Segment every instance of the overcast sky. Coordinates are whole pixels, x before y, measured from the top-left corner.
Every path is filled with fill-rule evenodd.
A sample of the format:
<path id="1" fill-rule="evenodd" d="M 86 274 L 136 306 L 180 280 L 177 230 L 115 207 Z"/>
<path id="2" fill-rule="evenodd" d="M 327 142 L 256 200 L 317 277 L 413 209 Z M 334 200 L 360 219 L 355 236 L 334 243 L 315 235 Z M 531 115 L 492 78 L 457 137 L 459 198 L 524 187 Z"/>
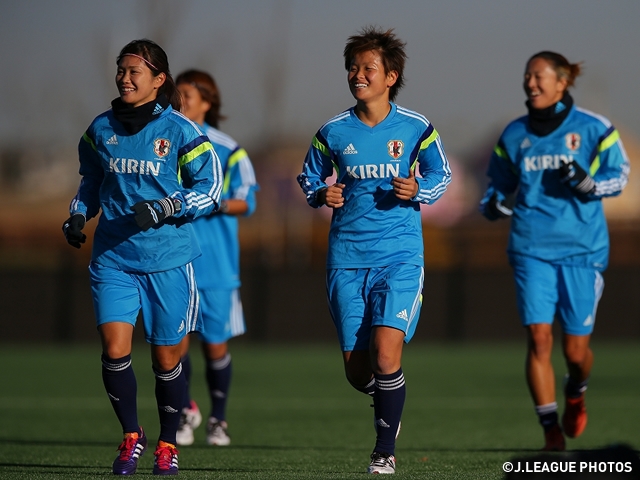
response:
<path id="1" fill-rule="evenodd" d="M 540 50 L 556 50 L 573 62 L 584 61 L 584 76 L 579 78 L 573 94 L 578 104 L 609 117 L 620 128 L 636 136 L 640 133 L 640 27 L 640 0 L 438 0 L 319 0 L 240 0 L 226 1 L 204 0 L 0 0 L 0 53 L 2 104 L 0 111 L 0 147 L 24 144 L 75 145 L 92 118 L 107 109 L 117 94 L 114 83 L 115 59 L 120 49 L 132 39 L 147 37 L 156 41 L 167 51 L 173 75 L 193 67 L 210 71 L 219 83 L 227 120 L 221 127 L 246 146 L 258 148 L 270 140 L 307 144 L 321 123 L 353 104 L 346 82 L 341 53 L 347 38 L 369 23 L 392 29 L 409 45 L 405 87 L 396 102 L 426 115 L 440 132 L 447 149 L 454 155 L 490 138 L 511 119 L 525 113 L 521 81 L 526 59 Z"/>

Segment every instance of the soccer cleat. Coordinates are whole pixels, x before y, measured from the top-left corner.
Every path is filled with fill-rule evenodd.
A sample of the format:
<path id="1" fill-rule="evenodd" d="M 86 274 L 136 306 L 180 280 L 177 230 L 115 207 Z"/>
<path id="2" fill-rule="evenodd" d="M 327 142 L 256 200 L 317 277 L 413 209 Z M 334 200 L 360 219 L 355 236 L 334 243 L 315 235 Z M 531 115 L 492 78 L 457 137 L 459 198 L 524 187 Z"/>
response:
<path id="1" fill-rule="evenodd" d="M 195 430 L 201 424 L 202 420 L 202 416 L 200 411 L 195 401 L 191 399 L 189 408 L 184 408 L 183 412 L 186 416 L 186 420 L 193 430 Z"/>
<path id="2" fill-rule="evenodd" d="M 202 416 L 198 407 L 195 401 L 191 400 L 189 408 L 183 408 L 178 429 L 176 435 L 176 443 L 181 446 L 186 445 L 190 445 L 194 443 L 194 430 L 202 423 Z"/>
<path id="3" fill-rule="evenodd" d="M 125 434 L 124 438 L 118 449 L 120 453 L 113 463 L 113 474 L 118 475 L 133 475 L 136 471 L 139 458 L 142 456 L 147 446 L 147 439 L 142 428 L 140 426 L 140 433 L 129 433 Z"/>
<path id="4" fill-rule="evenodd" d="M 174 445 L 170 443 L 159 441 L 154 454 L 155 458 L 153 472 L 154 475 L 178 475 L 178 451 Z"/>
<path id="5" fill-rule="evenodd" d="M 548 430 L 545 431 L 545 445 L 542 449 L 542 451 L 565 451 L 565 439 L 562 431 L 559 425 L 556 424 Z"/>
<path id="6" fill-rule="evenodd" d="M 188 424 L 187 416 L 183 411 L 181 414 L 180 421 L 176 434 L 176 443 L 181 446 L 190 445 L 194 444 L 194 437 L 193 428 Z"/>
<path id="7" fill-rule="evenodd" d="M 227 431 L 228 426 L 226 421 L 219 421 L 214 417 L 210 417 L 207 424 L 207 433 L 206 440 L 209 445 L 218 446 L 228 446 L 230 443 L 230 437 Z"/>
<path id="8" fill-rule="evenodd" d="M 562 419 L 562 427 L 567 436 L 571 438 L 575 438 L 581 435 L 585 429 L 587 424 L 587 413 L 584 398 L 585 398 L 583 393 L 580 397 L 574 398 L 565 398 L 565 410 Z"/>
<path id="9" fill-rule="evenodd" d="M 374 451 L 371 455 L 371 461 L 368 468 L 367 473 L 372 474 L 395 474 L 395 466 L 396 464 L 394 456 L 390 454 L 377 452 Z"/>

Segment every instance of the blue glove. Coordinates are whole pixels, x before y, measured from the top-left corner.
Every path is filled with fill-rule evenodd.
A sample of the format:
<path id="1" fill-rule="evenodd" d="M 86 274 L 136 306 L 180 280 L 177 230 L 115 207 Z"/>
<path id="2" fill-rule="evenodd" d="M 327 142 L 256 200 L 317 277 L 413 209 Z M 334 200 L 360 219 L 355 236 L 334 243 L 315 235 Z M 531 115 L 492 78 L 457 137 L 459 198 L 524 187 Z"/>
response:
<path id="1" fill-rule="evenodd" d="M 140 228 L 145 231 L 154 226 L 160 223 L 167 218 L 172 216 L 181 211 L 182 204 L 179 200 L 168 197 L 158 200 L 145 200 L 137 203 L 130 208 L 135 214 L 135 221 Z"/>
<path id="2" fill-rule="evenodd" d="M 565 184 L 576 193 L 583 194 L 591 194 L 595 189 L 595 182 L 591 176 L 574 161 L 567 163 L 562 163 L 559 169 L 561 182 Z"/>
<path id="3" fill-rule="evenodd" d="M 62 229 L 66 239 L 69 244 L 76 248 L 81 248 L 81 244 L 85 243 L 86 239 L 86 235 L 82 231 L 86 223 L 85 215 L 78 213 L 73 215 L 63 223 Z"/>

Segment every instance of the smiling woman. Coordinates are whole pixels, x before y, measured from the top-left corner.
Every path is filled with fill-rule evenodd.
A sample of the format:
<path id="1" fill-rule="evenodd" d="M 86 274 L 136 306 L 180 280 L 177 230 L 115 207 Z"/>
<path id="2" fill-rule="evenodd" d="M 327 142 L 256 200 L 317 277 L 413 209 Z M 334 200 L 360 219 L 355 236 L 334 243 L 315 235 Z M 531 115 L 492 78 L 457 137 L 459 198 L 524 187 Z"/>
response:
<path id="1" fill-rule="evenodd" d="M 508 251 L 509 261 L 514 270 L 519 314 L 527 333 L 526 379 L 545 438 L 544 450 L 565 450 L 565 435 L 572 439 L 582 434 L 587 424 L 585 395 L 593 362 L 590 340 L 594 327 L 597 307 L 604 288 L 602 273 L 609 263 L 609 236 L 602 204 L 602 198 L 619 195 L 628 182 L 629 162 L 618 132 L 608 119 L 576 106 L 568 90 L 582 70 L 559 53 L 544 51 L 532 56 L 527 62 L 523 84 L 527 99 L 528 114 L 513 121 L 505 128 L 494 150 L 488 172 L 491 181 L 479 208 L 488 219 L 512 218 Z M 562 327 L 562 347 L 568 373 L 564 387 L 565 405 L 561 428 L 558 420 L 555 379 L 551 358 L 553 341 L 552 324 L 557 317 Z"/>
<path id="2" fill-rule="evenodd" d="M 392 32 L 369 27 L 350 37 L 343 51 L 348 85 L 356 105 L 325 123 L 316 134 L 308 151 L 298 181 L 310 206 L 316 208 L 324 206 L 332 209 L 326 279 L 329 308 L 338 334 L 347 379 L 355 389 L 373 397 L 376 440 L 367 472 L 373 474 L 391 474 L 395 472 L 395 443 L 404 406 L 406 391 L 401 365 L 403 345 L 413 338 L 420 314 L 424 273 L 424 260 L 420 204 L 431 205 L 442 196 L 451 180 L 451 171 L 438 133 L 425 116 L 392 103 L 402 85 L 405 60 L 405 44 Z M 337 173 L 337 182 L 327 185 L 334 169 Z"/>
<path id="3" fill-rule="evenodd" d="M 83 229 L 87 221 L 101 213 L 95 233 L 90 271 L 94 309 L 102 345 L 102 379 L 125 436 L 112 467 L 114 475 L 135 474 L 139 458 L 147 448 L 147 437 L 138 422 L 136 396 L 137 385 L 131 358 L 134 327 L 141 311 L 146 340 L 151 344 L 152 364 L 156 380 L 156 398 L 160 420 L 160 432 L 155 453 L 154 474 L 178 474 L 176 438 L 186 380 L 182 370 L 180 342 L 187 333 L 201 330 L 192 261 L 201 254 L 190 221 L 217 209 L 222 187 L 221 165 L 209 139 L 180 113 L 180 96 L 172 80 L 166 55 L 160 46 L 147 39 L 133 41 L 123 48 L 117 60 L 116 83 L 120 96 L 112 101 L 112 108 L 95 118 L 82 137 L 78 149 L 82 180 L 70 207 L 70 218 L 63 224 L 63 232 L 70 245 L 79 249 L 86 239 Z"/>

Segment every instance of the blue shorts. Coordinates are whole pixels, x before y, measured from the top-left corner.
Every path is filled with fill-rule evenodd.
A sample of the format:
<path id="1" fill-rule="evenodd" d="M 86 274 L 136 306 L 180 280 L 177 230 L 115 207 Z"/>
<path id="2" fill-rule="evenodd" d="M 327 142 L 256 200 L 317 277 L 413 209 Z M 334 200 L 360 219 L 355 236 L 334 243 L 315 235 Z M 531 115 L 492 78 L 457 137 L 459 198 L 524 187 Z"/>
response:
<path id="1" fill-rule="evenodd" d="M 327 274 L 327 295 L 331 316 L 336 327 L 342 351 L 368 350 L 371 330 L 375 326 L 384 326 L 399 329 L 405 333 L 405 344 L 410 341 L 416 329 L 422 303 L 422 292 L 424 277 L 424 270 L 421 266 L 409 264 L 399 264 L 391 266 L 362 269 L 328 269 Z"/>
<path id="2" fill-rule="evenodd" d="M 204 342 L 214 344 L 224 343 L 231 338 L 245 333 L 245 325 L 243 311 L 238 289 L 199 289 L 200 303 L 203 321 L 203 331 L 199 334 Z"/>
<path id="3" fill-rule="evenodd" d="M 201 319 L 199 309 L 199 300 L 192 263 L 167 271 L 144 274 L 127 273 L 117 269 L 91 262 L 89 269 L 95 314 L 98 326 L 110 322 L 125 322 L 135 326 L 138 314 L 141 310 L 147 342 L 156 345 L 177 345 L 187 333 L 201 330 Z"/>
<path id="4" fill-rule="evenodd" d="M 571 335 L 590 335 L 594 328 L 597 306 L 604 288 L 604 280 L 599 271 L 590 268 L 553 264 L 529 257 L 517 257 L 510 260 L 514 271 L 519 315 L 524 326 L 543 323 L 552 324 L 556 316 L 564 332 Z"/>

